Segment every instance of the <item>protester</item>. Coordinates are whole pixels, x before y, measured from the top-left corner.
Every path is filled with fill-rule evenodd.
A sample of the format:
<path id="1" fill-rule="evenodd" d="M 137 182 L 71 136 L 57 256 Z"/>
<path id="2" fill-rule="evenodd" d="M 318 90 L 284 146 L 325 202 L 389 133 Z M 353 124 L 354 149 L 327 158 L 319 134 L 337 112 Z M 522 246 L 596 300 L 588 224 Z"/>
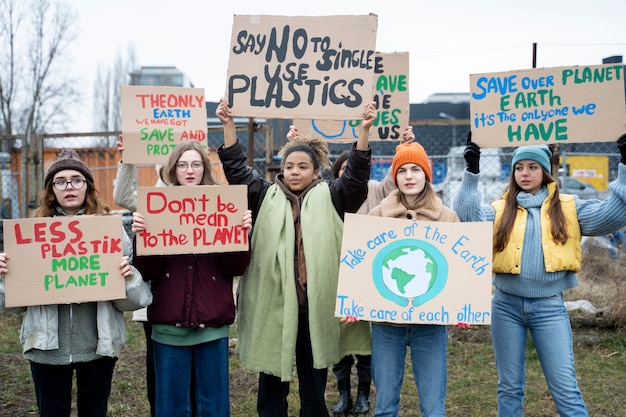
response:
<path id="1" fill-rule="evenodd" d="M 379 322 L 372 322 L 372 366 L 374 383 L 376 387 L 376 400 L 375 417 L 397 416 L 400 402 L 400 394 L 404 373 L 406 350 L 408 345 L 410 351 L 415 383 L 417 388 L 421 415 L 425 417 L 441 417 L 445 415 L 445 402 L 447 387 L 447 361 L 446 354 L 448 334 L 445 325 L 410 324 L 402 325 Z M 428 157 L 423 147 L 417 143 L 398 145 L 392 163 L 393 178 L 398 189 L 393 191 L 376 207 L 370 211 L 368 215 L 432 222 L 440 221 L 449 222 L 459 222 L 457 214 L 449 208 L 444 206 L 431 185 L 432 173 Z"/>
<path id="2" fill-rule="evenodd" d="M 495 352 L 498 375 L 498 416 L 503 417 L 522 417 L 523 411 L 526 364 L 527 336 L 529 332 L 542 367 L 549 391 L 561 416 L 589 416 L 579 388 L 574 365 L 571 326 L 563 299 L 563 291 L 578 285 L 576 274 L 581 268 L 581 236 L 607 234 L 626 226 L 626 133 L 616 141 L 621 155 L 617 179 L 610 184 L 611 194 L 604 200 L 581 200 L 576 196 L 561 194 L 556 181 L 550 173 L 552 152 L 544 144 L 519 147 L 514 152 L 511 165 L 512 169 L 508 187 L 501 198 L 489 204 L 481 204 L 481 195 L 478 190 L 480 149 L 471 139 L 470 131 L 464 155 L 467 166 L 454 206 L 463 221 L 493 221 L 493 267 L 495 292 L 492 299 L 491 335 Z"/>
<path id="3" fill-rule="evenodd" d="M 134 263 L 144 275 L 152 278 L 153 304 L 148 307 L 148 320 L 151 324 L 155 373 L 155 417 L 190 416 L 192 408 L 190 390 L 192 375 L 195 379 L 195 408 L 197 417 L 230 415 L 229 389 L 228 344 L 229 329 L 235 318 L 235 307 L 233 293 L 233 277 L 242 274 L 249 263 L 250 251 L 245 252 L 135 256 Z M 209 158 L 198 141 L 183 141 L 175 147 L 162 171 L 164 182 L 173 186 L 183 186 L 214 185 Z M 144 217 L 141 213 L 134 212 L 132 230 L 138 235 L 146 230 Z M 250 230 L 252 222 L 251 212 L 247 210 L 242 216 L 243 227 Z"/>
<path id="4" fill-rule="evenodd" d="M 346 351 L 369 352 L 369 338 L 353 341 L 340 337 L 340 321 L 334 314 L 344 212 L 356 212 L 366 197 L 371 155 L 367 137 L 375 118 L 375 103 L 368 104 L 364 112 L 359 138 L 351 151 L 345 172 L 340 178 L 325 181 L 320 178 L 321 169 L 329 167 L 327 144 L 322 140 L 297 137 L 291 139 L 280 151 L 282 158 L 281 169 L 273 185 L 249 166 L 245 152 L 237 139 L 233 119 L 227 103 L 222 99 L 216 113 L 224 128 L 224 144 L 218 151 L 229 184 L 244 184 L 248 186 L 248 200 L 255 218 L 252 242 L 252 259 L 239 287 L 237 330 L 238 340 L 237 349 L 244 366 L 260 372 L 257 408 L 260 417 L 287 417 L 287 400 L 294 359 L 298 373 L 301 417 L 320 417 L 329 416 L 324 397 L 327 379 L 327 368 L 343 356 L 340 346 L 346 347 Z"/>
<path id="5" fill-rule="evenodd" d="M 131 311 L 148 305 L 152 300 L 150 289 L 136 269 L 129 264 L 129 256 L 132 251 L 131 242 L 124 231 L 123 256 L 119 265 L 121 276 L 125 279 L 126 299 L 109 301 L 45 305 L 8 309 L 17 313 L 25 311 L 20 338 L 23 345 L 24 356 L 30 363 L 40 417 L 69 417 L 71 412 L 73 378 L 76 373 L 77 410 L 78 417 L 106 417 L 115 363 L 125 342 L 125 323 L 123 311 Z M 75 151 L 67 149 L 61 152 L 46 174 L 35 217 L 73 216 L 87 214 L 107 214 L 110 210 L 98 195 L 91 170 L 82 162 Z M 4 275 L 8 272 L 11 254 L 1 253 L 0 258 L 0 307 L 5 307 Z"/>
<path id="6" fill-rule="evenodd" d="M 115 203 L 124 208 L 132 213 L 137 210 L 137 199 L 135 181 L 134 165 L 125 163 L 120 159 L 114 186 L 113 194 Z M 132 320 L 142 323 L 146 340 L 146 387 L 151 417 L 155 417 L 155 383 L 154 360 L 152 350 L 152 342 L 151 337 L 152 329 L 151 325 L 147 320 L 147 308 L 142 308 L 133 312 Z M 124 148 L 122 135 L 120 135 L 116 145 L 119 154 L 122 158 Z M 162 165 L 157 165 L 155 168 L 159 177 L 155 186 L 165 186 L 160 176 Z M 143 276 L 144 280 L 150 282 L 150 278 Z M 192 410 L 192 417 L 195 416 L 195 410 Z"/>
<path id="7" fill-rule="evenodd" d="M 338 363 L 334 364 L 332 370 L 337 379 L 339 398 L 333 412 L 336 416 L 347 415 L 351 412 L 355 415 L 370 413 L 370 402 L 369 398 L 372 378 L 371 369 L 371 354 L 357 354 L 347 353 Z M 393 176 L 393 171 L 391 167 L 382 181 L 368 180 L 368 197 L 358 210 L 356 214 L 366 214 L 375 207 L 392 191 L 397 189 Z M 337 158 L 332 167 L 331 171 L 334 178 L 340 177 L 346 169 L 349 151 L 344 151 Z M 352 367 L 355 363 L 355 357 L 358 382 L 356 399 L 354 403 L 351 396 L 351 377 Z M 370 323 L 365 321 L 353 324 L 346 324 L 344 332 L 358 331 L 357 327 L 365 327 L 368 333 L 370 332 Z M 402 143 L 412 143 L 415 138 L 412 126 L 407 126 L 403 134 Z"/>

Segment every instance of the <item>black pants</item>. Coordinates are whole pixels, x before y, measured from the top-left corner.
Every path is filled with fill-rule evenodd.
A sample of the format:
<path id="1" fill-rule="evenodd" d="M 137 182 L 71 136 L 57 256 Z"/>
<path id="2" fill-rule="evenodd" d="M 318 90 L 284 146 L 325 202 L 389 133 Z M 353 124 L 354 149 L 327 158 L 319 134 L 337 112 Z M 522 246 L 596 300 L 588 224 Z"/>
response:
<path id="1" fill-rule="evenodd" d="M 369 381 L 372 379 L 371 372 L 371 355 L 355 355 L 345 355 L 337 364 L 333 365 L 333 372 L 338 380 L 341 379 L 350 379 L 352 367 L 355 361 L 354 356 L 356 357 L 357 363 L 356 367 L 358 379 L 360 381 Z"/>
<path id="2" fill-rule="evenodd" d="M 314 369 L 308 319 L 308 315 L 300 312 L 296 348 L 296 366 L 299 384 L 300 406 L 300 417 L 328 417 L 329 415 L 324 396 L 327 380 L 327 368 L 321 369 Z M 282 382 L 279 377 L 273 376 L 262 372 L 259 377 L 259 389 L 257 405 L 257 410 L 260 417 L 288 417 L 288 408 L 287 397 L 289 393 L 289 382 Z"/>
<path id="3" fill-rule="evenodd" d="M 72 398 L 73 373 L 76 372 L 77 388 L 77 401 L 78 417 L 106 417 L 107 413 L 108 399 L 110 394 L 112 377 L 116 359 L 107 357 L 88 362 L 78 363 L 67 365 L 47 365 L 30 362 L 31 370 L 40 417 L 70 417 Z"/>
<path id="4" fill-rule="evenodd" d="M 155 417 L 155 375 L 152 336 L 152 325 L 148 322 L 144 321 L 142 322 L 146 339 L 146 377 L 147 395 L 150 407 L 150 413 L 151 417 Z"/>

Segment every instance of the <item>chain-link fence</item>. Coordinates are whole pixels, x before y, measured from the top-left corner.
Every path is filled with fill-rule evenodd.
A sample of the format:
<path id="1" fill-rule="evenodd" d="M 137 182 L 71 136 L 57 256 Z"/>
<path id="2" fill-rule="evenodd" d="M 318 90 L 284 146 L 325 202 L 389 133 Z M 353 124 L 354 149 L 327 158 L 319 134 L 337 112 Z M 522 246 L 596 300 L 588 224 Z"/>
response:
<path id="1" fill-rule="evenodd" d="M 7 138 L 0 137 L 0 141 L 10 141 L 14 145 L 9 152 L 0 152 L 2 199 L 1 218 L 28 217 L 37 204 L 37 195 L 41 189 L 44 173 L 62 148 L 73 148 L 93 171 L 95 181 L 101 196 L 113 210 L 122 210 L 113 202 L 113 186 L 120 158 L 115 147 L 119 132 L 98 132 L 86 134 L 61 134 L 36 136 L 27 141 L 18 136 Z M 422 144 L 430 158 L 433 170 L 433 186 L 441 196 L 445 204 L 450 206 L 459 187 L 465 165 L 463 151 L 469 126 L 469 120 L 411 121 L 418 142 Z M 558 150 L 561 177 L 572 180 L 562 184 L 568 193 L 583 193 L 575 187 L 595 188 L 601 199 L 607 194 L 609 182 L 616 177 L 617 167 L 620 158 L 616 145 L 612 142 L 559 145 Z M 237 127 L 237 138 L 249 152 L 249 159 L 254 161 L 254 167 L 271 180 L 280 167 L 280 161 L 275 155 L 286 138 L 273 138 L 271 122 L 263 124 L 242 125 Z M 497 198 L 505 187 L 511 171 L 510 160 L 514 148 L 494 148 L 481 150 L 481 187 L 486 201 Z M 381 181 L 391 164 L 397 141 L 376 141 L 370 143 L 373 155 L 371 177 Z M 221 127 L 210 127 L 208 131 L 208 145 L 212 162 L 218 179 L 224 180 L 216 150 L 224 141 Z M 158 178 L 153 165 L 141 165 L 136 167 L 135 186 L 153 186 Z M 350 143 L 330 143 L 331 162 L 342 152 L 350 147 Z"/>

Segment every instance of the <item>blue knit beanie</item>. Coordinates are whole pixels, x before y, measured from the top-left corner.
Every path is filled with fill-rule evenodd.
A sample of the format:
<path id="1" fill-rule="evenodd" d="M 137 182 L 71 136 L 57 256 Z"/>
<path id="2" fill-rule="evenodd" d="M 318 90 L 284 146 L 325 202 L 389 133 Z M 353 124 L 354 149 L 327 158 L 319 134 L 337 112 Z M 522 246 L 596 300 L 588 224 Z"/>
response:
<path id="1" fill-rule="evenodd" d="M 535 145 L 531 146 L 526 146 L 520 147 L 515 150 L 513 154 L 512 164 L 513 170 L 516 163 L 523 160 L 531 160 L 536 162 L 540 164 L 543 168 L 543 169 L 549 173 L 551 172 L 551 168 L 550 159 L 552 154 L 547 145 Z"/>

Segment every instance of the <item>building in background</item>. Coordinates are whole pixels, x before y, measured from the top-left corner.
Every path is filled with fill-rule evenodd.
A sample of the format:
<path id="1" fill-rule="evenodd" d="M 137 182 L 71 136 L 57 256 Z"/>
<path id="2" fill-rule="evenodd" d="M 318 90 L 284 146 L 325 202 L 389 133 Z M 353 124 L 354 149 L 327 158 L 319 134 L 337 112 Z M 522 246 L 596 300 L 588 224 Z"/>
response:
<path id="1" fill-rule="evenodd" d="M 130 85 L 143 86 L 169 86 L 194 88 L 194 86 L 190 79 L 182 72 L 173 66 L 141 66 L 139 69 L 130 73 Z"/>

